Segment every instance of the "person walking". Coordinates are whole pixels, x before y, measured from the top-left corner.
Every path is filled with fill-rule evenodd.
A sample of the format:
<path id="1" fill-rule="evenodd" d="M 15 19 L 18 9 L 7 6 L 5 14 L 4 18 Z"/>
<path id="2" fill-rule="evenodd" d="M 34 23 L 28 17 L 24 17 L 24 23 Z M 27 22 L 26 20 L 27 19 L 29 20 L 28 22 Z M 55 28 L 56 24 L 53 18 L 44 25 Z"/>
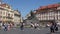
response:
<path id="1" fill-rule="evenodd" d="M 8 32 L 10 29 L 10 24 L 8 24 Z"/>
<path id="2" fill-rule="evenodd" d="M 37 24 L 35 22 L 34 26 L 35 30 L 37 28 Z"/>
<path id="3" fill-rule="evenodd" d="M 6 22 L 4 25 L 4 31 L 7 31 L 8 29 L 8 24 Z"/>
<path id="4" fill-rule="evenodd" d="M 31 22 L 30 24 L 32 29 L 34 26 L 34 24 Z"/>
<path id="5" fill-rule="evenodd" d="M 5 27 L 4 23 L 2 23 L 2 29 L 6 28 Z"/>
<path id="6" fill-rule="evenodd" d="M 34 26 L 35 30 L 37 27 L 39 30 L 38 26 L 39 28 L 39 24 L 37 23 L 35 23 Z"/>
<path id="7" fill-rule="evenodd" d="M 50 25 L 52 26 L 50 27 L 51 33 L 54 33 L 54 25 Z"/>
<path id="8" fill-rule="evenodd" d="M 53 23 L 56 25 L 54 25 L 55 27 L 55 31 L 58 31 L 58 28 L 57 23 Z"/>
<path id="9" fill-rule="evenodd" d="M 0 31 L 2 28 L 2 23 L 0 23 Z"/>
<path id="10" fill-rule="evenodd" d="M 22 31 L 24 28 L 24 26 L 22 22 L 20 28 Z"/>

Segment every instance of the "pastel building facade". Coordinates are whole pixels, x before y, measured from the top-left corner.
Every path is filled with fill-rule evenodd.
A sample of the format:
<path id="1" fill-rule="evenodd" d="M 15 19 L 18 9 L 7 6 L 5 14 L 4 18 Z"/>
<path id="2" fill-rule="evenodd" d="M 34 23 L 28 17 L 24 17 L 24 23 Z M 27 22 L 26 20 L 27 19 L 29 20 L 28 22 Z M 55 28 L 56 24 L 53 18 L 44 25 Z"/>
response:
<path id="1" fill-rule="evenodd" d="M 40 22 L 41 23 L 45 25 L 52 21 L 54 21 L 60 23 L 60 4 L 50 4 L 52 5 L 42 6 L 35 11 L 36 16 L 37 18 Z"/>
<path id="2" fill-rule="evenodd" d="M 4 4 L 0 4 L 0 23 L 10 23 L 15 25 L 15 26 L 21 22 L 21 15 L 19 11 L 15 10 L 12 9 L 10 5 L 3 3 Z"/>

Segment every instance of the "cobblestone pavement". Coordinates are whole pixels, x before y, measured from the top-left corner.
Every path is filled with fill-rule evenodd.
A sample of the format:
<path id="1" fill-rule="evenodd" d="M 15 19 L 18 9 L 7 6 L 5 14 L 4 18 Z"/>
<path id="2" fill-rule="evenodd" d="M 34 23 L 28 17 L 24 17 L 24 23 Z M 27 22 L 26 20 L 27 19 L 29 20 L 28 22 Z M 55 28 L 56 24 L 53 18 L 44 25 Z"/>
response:
<path id="1" fill-rule="evenodd" d="M 20 28 L 14 28 L 8 31 L 0 30 L 0 34 L 50 34 L 50 32 L 49 28 L 44 28 L 38 29 L 28 28 L 24 28 L 24 30 L 20 30 Z M 59 26 L 59 31 L 58 31 L 53 34 L 60 34 L 60 28 Z"/>

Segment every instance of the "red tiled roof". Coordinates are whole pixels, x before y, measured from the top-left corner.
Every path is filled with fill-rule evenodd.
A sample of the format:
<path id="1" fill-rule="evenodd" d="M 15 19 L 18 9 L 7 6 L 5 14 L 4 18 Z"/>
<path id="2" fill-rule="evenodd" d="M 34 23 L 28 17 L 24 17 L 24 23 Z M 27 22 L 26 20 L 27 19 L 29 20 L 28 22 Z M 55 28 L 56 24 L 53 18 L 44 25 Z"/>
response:
<path id="1" fill-rule="evenodd" d="M 60 4 L 55 4 L 54 7 L 56 7 L 60 6 Z"/>
<path id="2" fill-rule="evenodd" d="M 49 5 L 46 7 L 51 8 L 55 5 Z"/>
<path id="3" fill-rule="evenodd" d="M 40 11 L 41 10 L 53 8 L 56 8 L 60 6 L 60 4 L 49 4 L 51 5 L 43 6 L 39 7 L 37 10 L 38 12 L 35 13 L 41 12 Z"/>
<path id="4" fill-rule="evenodd" d="M 6 8 L 10 8 L 11 7 L 7 4 L 0 4 L 1 7 L 4 7 L 9 6 Z"/>
<path id="5" fill-rule="evenodd" d="M 41 6 L 38 10 L 44 9 L 53 8 L 60 6 L 60 4 L 54 4 L 46 6 Z"/>
<path id="6" fill-rule="evenodd" d="M 44 9 L 48 7 L 46 6 L 41 6 L 40 9 Z"/>
<path id="7" fill-rule="evenodd" d="M 54 8 L 60 6 L 60 4 L 55 4 L 51 5 L 48 5 L 48 8 Z"/>

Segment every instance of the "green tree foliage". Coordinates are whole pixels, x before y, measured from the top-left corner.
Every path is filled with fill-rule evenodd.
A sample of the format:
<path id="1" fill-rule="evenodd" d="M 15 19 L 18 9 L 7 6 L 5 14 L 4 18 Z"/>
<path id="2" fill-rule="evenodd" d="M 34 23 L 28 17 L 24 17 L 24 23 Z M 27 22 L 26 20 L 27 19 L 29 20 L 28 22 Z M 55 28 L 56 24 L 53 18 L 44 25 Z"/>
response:
<path id="1" fill-rule="evenodd" d="M 60 3 L 60 2 L 58 3 L 59 5 Z"/>
<path id="2" fill-rule="evenodd" d="M 34 14 L 32 10 L 30 12 L 31 17 L 30 15 L 28 18 L 29 20 L 30 18 L 30 20 L 34 18 Z"/>
<path id="3" fill-rule="evenodd" d="M 32 18 L 34 18 L 34 14 L 32 10 L 30 13 Z"/>

